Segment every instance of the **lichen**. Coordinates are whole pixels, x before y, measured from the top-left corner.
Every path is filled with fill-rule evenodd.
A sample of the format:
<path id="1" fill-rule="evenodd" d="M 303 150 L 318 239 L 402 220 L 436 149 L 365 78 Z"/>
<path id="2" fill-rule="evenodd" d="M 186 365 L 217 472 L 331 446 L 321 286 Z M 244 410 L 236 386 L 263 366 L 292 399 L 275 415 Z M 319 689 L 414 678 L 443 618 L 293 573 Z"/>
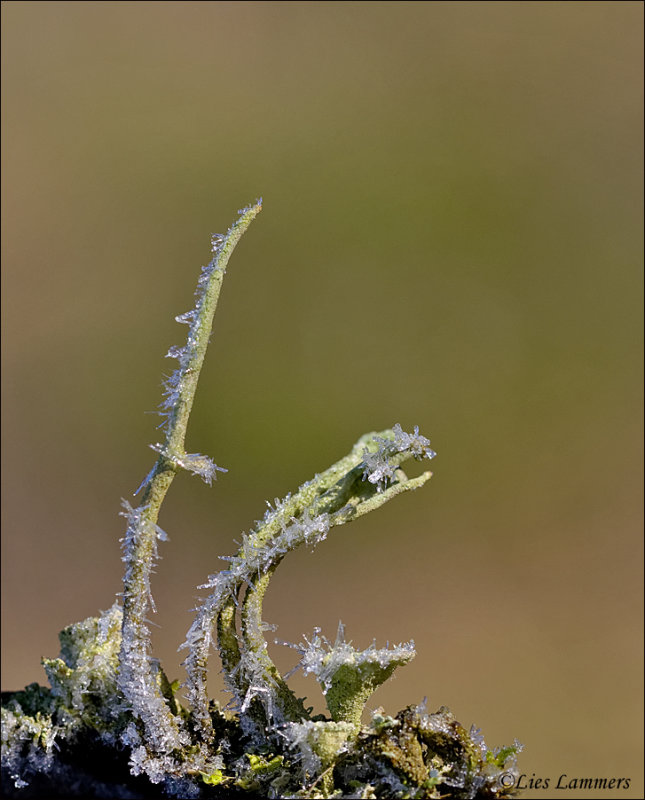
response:
<path id="1" fill-rule="evenodd" d="M 2 782 L 5 795 L 20 798 L 47 796 L 136 798 L 141 797 L 212 798 L 238 796 L 281 798 L 501 798 L 510 796 L 508 775 L 514 777 L 520 744 L 489 751 L 479 730 L 463 728 L 445 708 L 429 714 L 424 704 L 408 707 L 391 718 L 380 708 L 363 724 L 365 706 L 378 687 L 416 655 L 413 642 L 356 650 L 346 638 L 342 623 L 333 644 L 317 630 L 294 648 L 300 656 L 295 668 L 316 677 L 327 703 L 328 715 L 315 714 L 290 688 L 268 654 L 261 604 L 269 583 L 282 560 L 298 546 L 317 547 L 336 529 L 380 507 L 402 493 L 422 487 L 432 475 L 429 471 L 410 479 L 402 468 L 409 459 L 430 460 L 436 455 L 417 427 L 409 434 L 400 425 L 361 437 L 348 454 L 270 507 L 244 536 L 237 555 L 226 557 L 227 568 L 214 574 L 200 588 L 211 591 L 199 604 L 185 642 L 185 697 L 179 697 L 180 681 L 170 682 L 151 650 L 147 616 L 156 611 L 149 582 L 166 534 L 157 524 L 161 504 L 175 475 L 183 469 L 211 484 L 222 469 L 208 456 L 183 451 L 187 425 L 228 260 L 239 239 L 262 208 L 260 201 L 245 208 L 226 234 L 212 236 L 213 258 L 199 275 L 195 308 L 175 319 L 190 326 L 186 343 L 167 352 L 180 366 L 165 382 L 163 406 L 165 441 L 151 446 L 159 457 L 135 494 L 142 493 L 137 508 L 123 501 L 126 530 L 122 543 L 125 572 L 122 599 L 105 612 L 65 628 L 60 634 L 60 657 L 42 661 L 51 688 L 30 684 L 24 691 L 2 694 Z M 209 698 L 206 680 L 209 656 L 216 644 L 232 699 L 226 710 Z"/>

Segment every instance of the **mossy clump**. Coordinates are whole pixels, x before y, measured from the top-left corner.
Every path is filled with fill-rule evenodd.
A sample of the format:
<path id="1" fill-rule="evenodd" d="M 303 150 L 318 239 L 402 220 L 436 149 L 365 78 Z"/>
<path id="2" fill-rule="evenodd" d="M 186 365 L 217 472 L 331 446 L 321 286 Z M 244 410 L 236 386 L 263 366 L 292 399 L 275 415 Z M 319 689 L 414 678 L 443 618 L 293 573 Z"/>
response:
<path id="1" fill-rule="evenodd" d="M 61 649 L 60 659 L 43 659 L 53 688 L 32 684 L 22 691 L 2 695 L 2 759 L 3 793 L 9 797 L 108 797 L 121 798 L 166 797 L 212 798 L 241 796 L 276 798 L 511 798 L 508 776 L 517 776 L 516 757 L 521 747 L 518 743 L 500 750 L 488 750 L 479 731 L 462 727 L 445 707 L 429 714 L 424 704 L 408 707 L 392 718 L 379 708 L 368 723 L 360 726 L 319 715 L 315 719 L 268 728 L 260 741 L 255 731 L 249 736 L 237 715 L 212 702 L 209 711 L 215 736 L 208 757 L 197 770 L 192 764 L 200 749 L 196 746 L 174 754 L 175 772 L 159 761 L 159 779 L 132 774 L 138 760 L 155 758 L 146 750 L 141 722 L 125 706 L 116 681 L 120 643 L 119 606 L 65 629 L 60 635 Z M 188 721 L 190 714 L 176 699 L 176 682 L 170 684 L 159 667 L 169 708 Z"/>

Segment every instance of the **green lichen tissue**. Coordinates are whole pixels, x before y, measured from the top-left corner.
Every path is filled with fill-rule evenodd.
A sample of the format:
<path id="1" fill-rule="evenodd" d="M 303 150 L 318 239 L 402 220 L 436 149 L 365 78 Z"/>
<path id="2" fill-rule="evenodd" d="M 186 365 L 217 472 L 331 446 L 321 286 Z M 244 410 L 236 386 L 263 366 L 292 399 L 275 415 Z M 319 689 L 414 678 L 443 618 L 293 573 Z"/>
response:
<path id="1" fill-rule="evenodd" d="M 465 730 L 445 707 L 431 713 L 424 703 L 410 705 L 392 717 L 379 708 L 365 722 L 367 702 L 376 689 L 416 655 L 413 642 L 358 651 L 347 641 L 342 623 L 333 642 L 317 630 L 293 647 L 300 657 L 295 668 L 315 677 L 326 700 L 328 715 L 316 715 L 294 694 L 268 654 L 261 608 L 268 583 L 284 558 L 302 544 L 311 549 L 323 542 L 333 529 L 374 510 L 403 492 L 420 488 L 431 478 L 430 471 L 409 479 L 403 468 L 408 460 L 428 461 L 436 455 L 418 428 L 408 433 L 399 426 L 362 436 L 345 456 L 272 505 L 248 533 L 225 569 L 209 576 L 200 588 L 206 591 L 184 642 L 186 677 L 171 683 L 151 651 L 147 618 L 154 609 L 150 578 L 166 535 L 157 523 L 161 504 L 177 472 L 186 471 L 211 484 L 223 470 L 209 456 L 184 452 L 186 430 L 226 268 L 234 247 L 261 209 L 260 200 L 243 209 L 226 234 L 212 236 L 212 259 L 199 276 L 194 309 L 175 318 L 189 327 L 185 344 L 167 352 L 179 365 L 165 384 L 162 406 L 164 441 L 151 445 L 158 458 L 138 490 L 139 504 L 122 503 L 126 529 L 122 541 L 123 589 L 113 607 L 60 632 L 60 657 L 42 661 L 51 688 L 34 684 L 2 697 L 2 786 L 9 797 L 185 798 L 252 797 L 285 798 L 501 798 L 511 796 L 520 745 L 490 750 L 478 729 Z M 232 700 L 224 710 L 208 696 L 207 663 L 213 649 L 217 650 Z"/>

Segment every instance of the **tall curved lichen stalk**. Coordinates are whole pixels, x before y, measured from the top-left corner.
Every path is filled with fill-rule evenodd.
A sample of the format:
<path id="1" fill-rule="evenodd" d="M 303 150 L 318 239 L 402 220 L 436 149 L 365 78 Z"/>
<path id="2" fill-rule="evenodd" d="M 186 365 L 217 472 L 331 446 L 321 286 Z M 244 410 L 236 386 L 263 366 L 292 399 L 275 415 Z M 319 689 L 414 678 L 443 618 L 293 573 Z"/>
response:
<path id="1" fill-rule="evenodd" d="M 150 591 L 150 576 L 157 557 L 157 540 L 165 538 L 157 523 L 161 504 L 177 472 L 182 468 L 199 475 L 210 485 L 220 469 L 210 458 L 199 454 L 187 454 L 184 447 L 188 422 L 211 331 L 213 319 L 228 261 L 238 241 L 262 208 L 260 200 L 240 211 L 240 216 L 224 236 L 215 235 L 212 239 L 214 256 L 202 272 L 197 288 L 195 309 L 175 319 L 190 325 L 186 345 L 181 348 L 171 348 L 167 356 L 179 359 L 179 367 L 166 382 L 162 411 L 166 417 L 164 443 L 151 446 L 160 456 L 137 492 L 144 491 L 140 503 L 135 509 L 125 503 L 128 526 L 123 542 L 123 559 L 126 564 L 124 579 L 122 641 L 119 659 L 118 685 L 134 715 L 144 724 L 147 742 L 159 753 L 169 753 L 188 744 L 189 739 L 182 722 L 170 709 L 164 697 L 157 661 L 150 656 L 150 638 L 146 620 L 150 609 L 154 607 Z"/>

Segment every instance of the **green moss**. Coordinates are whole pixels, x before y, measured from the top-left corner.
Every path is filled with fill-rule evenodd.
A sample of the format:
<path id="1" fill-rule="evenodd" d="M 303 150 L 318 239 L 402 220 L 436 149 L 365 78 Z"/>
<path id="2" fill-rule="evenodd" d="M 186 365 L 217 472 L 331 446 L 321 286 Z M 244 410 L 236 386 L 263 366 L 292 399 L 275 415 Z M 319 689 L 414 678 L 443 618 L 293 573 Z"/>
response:
<path id="1" fill-rule="evenodd" d="M 223 771 L 218 769 L 213 772 L 209 774 L 204 773 L 200 773 L 203 783 L 214 786 L 219 785 L 226 780 Z"/>

